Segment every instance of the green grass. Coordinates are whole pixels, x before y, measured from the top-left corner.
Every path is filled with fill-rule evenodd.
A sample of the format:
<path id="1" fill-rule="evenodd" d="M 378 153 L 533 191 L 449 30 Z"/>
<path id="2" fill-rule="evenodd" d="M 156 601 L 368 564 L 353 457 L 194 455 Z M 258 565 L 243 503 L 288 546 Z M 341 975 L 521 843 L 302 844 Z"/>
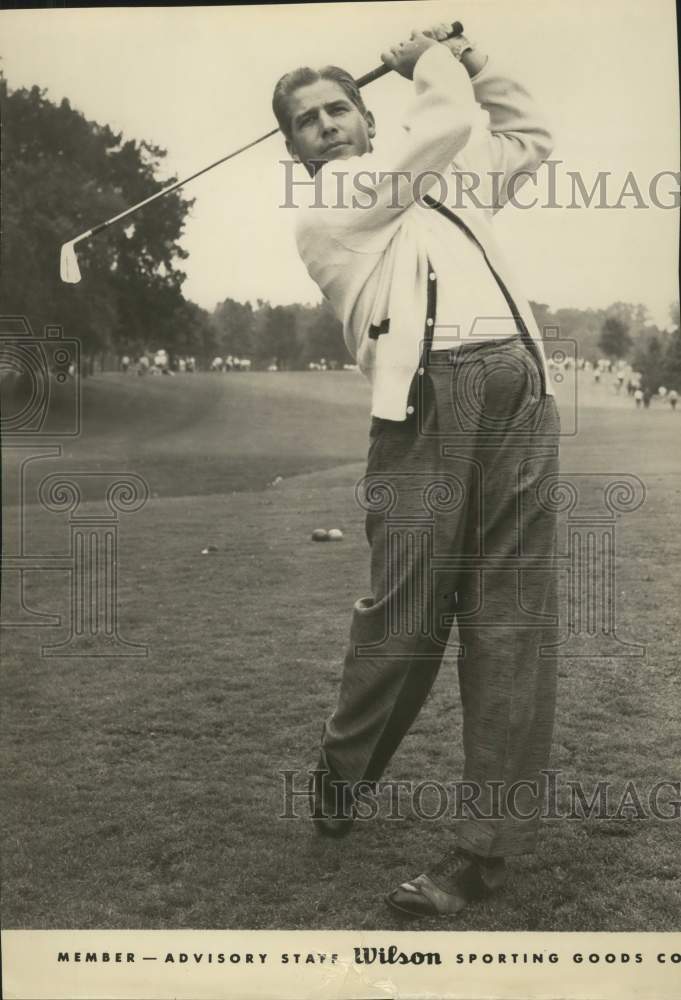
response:
<path id="1" fill-rule="evenodd" d="M 365 452 L 364 431 L 368 398 L 365 380 L 354 372 L 327 372 L 323 379 L 315 373 L 237 373 L 168 377 L 105 375 L 82 380 L 82 433 L 76 438 L 64 439 L 63 458 L 57 462 L 41 461 L 40 476 L 69 467 L 83 471 L 134 471 L 148 479 L 152 496 L 200 495 L 262 489 L 278 475 L 287 477 L 362 459 Z M 55 431 L 60 427 L 66 407 L 60 407 L 53 422 Z"/>
<path id="2" fill-rule="evenodd" d="M 364 470 L 368 398 L 363 380 L 349 372 L 153 379 L 107 377 L 85 382 L 84 433 L 57 469 L 136 470 L 156 494 L 140 512 L 120 519 L 120 634 L 150 647 L 148 659 L 41 658 L 39 644 L 64 639 L 67 630 L 8 630 L 3 633 L 3 923 L 5 927 L 390 928 L 403 926 L 385 907 L 382 894 L 438 856 L 449 831 L 446 821 L 360 822 L 348 840 L 333 844 L 314 838 L 308 820 L 281 821 L 282 771 L 315 765 L 321 721 L 333 707 L 353 600 L 368 591 L 368 550 L 352 487 Z M 582 408 L 580 434 L 563 445 L 564 470 L 632 473 L 643 477 L 648 493 L 642 510 L 618 519 L 618 606 L 621 638 L 647 644 L 646 660 L 567 659 L 562 663 L 552 766 L 583 783 L 608 777 L 620 790 L 630 778 L 647 787 L 659 778 L 678 778 L 679 639 L 675 574 L 681 554 L 676 524 L 681 483 L 677 447 L 680 416 L 655 408 L 645 413 L 593 390 Z M 680 824 L 648 820 L 616 823 L 568 822 L 545 824 L 537 854 L 515 862 L 508 892 L 452 921 L 431 921 L 433 929 L 678 931 L 681 908 Z M 428 703 L 388 769 L 390 779 L 453 781 L 461 775 L 460 712 L 453 658 L 448 655 Z M 67 613 L 67 576 L 58 571 L 27 574 L 27 602 L 38 611 Z M 27 521 L 31 551 L 64 552 L 67 538 L 63 519 L 34 507 Z M 308 534 L 315 525 L 343 527 L 343 544 L 314 545 Z M 17 524 L 10 510 L 3 525 L 9 541 Z M 216 554 L 200 556 L 205 544 L 218 546 Z M 276 474 L 286 477 L 277 487 L 265 488 Z"/>

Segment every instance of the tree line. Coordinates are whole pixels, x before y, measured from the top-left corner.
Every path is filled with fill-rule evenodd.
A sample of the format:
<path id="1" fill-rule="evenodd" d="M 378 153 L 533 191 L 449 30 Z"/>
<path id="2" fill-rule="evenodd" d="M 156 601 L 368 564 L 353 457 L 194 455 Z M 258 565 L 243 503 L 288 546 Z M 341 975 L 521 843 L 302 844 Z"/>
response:
<path id="1" fill-rule="evenodd" d="M 681 391 L 681 337 L 678 300 L 669 306 L 670 328 L 661 329 L 651 321 L 646 305 L 628 303 L 619 301 L 604 309 L 587 309 L 563 308 L 551 311 L 547 304 L 530 302 L 538 325 L 545 330 L 555 327 L 559 332 L 558 336 L 576 342 L 578 355 L 593 363 L 604 357 L 614 361 L 626 360 L 634 370 L 641 373 L 641 386 L 644 391 L 656 392 L 661 385 Z"/>
<path id="2" fill-rule="evenodd" d="M 203 368 L 216 356 L 248 357 L 255 367 L 301 368 L 322 358 L 340 364 L 352 362 L 343 340 L 341 327 L 327 303 L 275 305 L 259 298 L 255 304 L 226 297 L 211 313 L 185 297 L 182 288 L 186 276 L 181 266 L 188 255 L 181 244 L 186 219 L 193 202 L 178 191 L 166 196 L 153 210 L 136 215 L 129 226 L 113 226 L 105 239 L 84 241 L 77 250 L 87 281 L 77 285 L 62 284 L 57 268 L 61 243 L 169 185 L 177 178 L 157 178 L 167 151 L 145 141 L 125 140 L 121 133 L 87 119 L 65 99 L 56 105 L 39 86 L 11 90 L 0 74 L 4 143 L 2 259 L 0 270 L 0 298 L 4 315 L 26 315 L 36 331 L 56 322 L 81 342 L 86 371 L 95 358 L 132 356 L 162 347 L 172 356 L 194 356 Z M 539 328 L 557 326 L 560 337 L 576 340 L 579 355 L 593 361 L 602 356 L 628 357 L 649 383 L 659 379 L 681 390 L 681 351 L 677 304 L 671 333 L 652 325 L 644 305 L 619 302 L 604 310 L 564 308 L 552 311 L 545 303 L 532 302 Z"/>

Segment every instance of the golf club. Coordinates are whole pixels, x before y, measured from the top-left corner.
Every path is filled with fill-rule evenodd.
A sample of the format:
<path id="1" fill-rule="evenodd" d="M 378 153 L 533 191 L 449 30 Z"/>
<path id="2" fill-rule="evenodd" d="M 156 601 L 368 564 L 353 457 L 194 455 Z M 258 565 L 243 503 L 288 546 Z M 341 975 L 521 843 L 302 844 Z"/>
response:
<path id="1" fill-rule="evenodd" d="M 84 232 L 62 245 L 60 255 L 60 277 L 63 282 L 73 284 L 77 283 L 82 279 L 75 249 L 77 244 L 97 234 L 117 222 L 130 216 L 149 204 L 167 195 L 207 172 L 244 152 L 271 137 L 279 131 L 277 127 L 189 176 L 174 183 L 109 219 Z M 382 64 L 356 80 L 357 87 L 361 88 L 385 75 L 392 70 L 386 65 Z M 454 21 L 446 38 L 453 38 L 463 34 L 463 25 L 458 21 Z"/>

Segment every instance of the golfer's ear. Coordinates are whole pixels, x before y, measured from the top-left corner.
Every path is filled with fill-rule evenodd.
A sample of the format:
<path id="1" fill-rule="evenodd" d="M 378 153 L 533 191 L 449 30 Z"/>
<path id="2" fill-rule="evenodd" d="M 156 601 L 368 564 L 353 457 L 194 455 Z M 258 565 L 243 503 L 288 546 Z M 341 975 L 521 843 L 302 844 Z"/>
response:
<path id="1" fill-rule="evenodd" d="M 375 120 L 373 115 L 370 111 L 366 111 L 365 120 L 367 121 L 369 138 L 374 138 L 376 134 L 376 129 Z"/>

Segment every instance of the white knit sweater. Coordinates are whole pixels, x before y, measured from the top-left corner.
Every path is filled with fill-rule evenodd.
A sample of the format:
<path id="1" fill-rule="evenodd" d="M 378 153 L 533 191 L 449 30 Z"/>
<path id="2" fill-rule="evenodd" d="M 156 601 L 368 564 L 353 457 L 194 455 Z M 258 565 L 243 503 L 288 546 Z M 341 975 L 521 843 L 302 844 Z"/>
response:
<path id="1" fill-rule="evenodd" d="M 372 384 L 372 415 L 388 419 L 404 421 L 410 384 L 419 361 L 424 328 L 428 260 L 439 259 L 438 288 L 445 281 L 454 314 L 444 318 L 449 323 L 457 323 L 480 306 L 480 288 L 488 288 L 490 300 L 486 316 L 506 317 L 502 337 L 508 335 L 508 308 L 499 309 L 498 287 L 479 247 L 507 289 L 546 366 L 540 336 L 531 310 L 491 231 L 493 214 L 508 201 L 508 183 L 518 171 L 534 172 L 551 151 L 551 136 L 530 95 L 520 84 L 496 70 L 490 59 L 473 79 L 444 45 L 430 46 L 417 61 L 413 79 L 415 95 L 403 119 L 403 132 L 391 148 L 325 164 L 311 184 L 297 189 L 296 241 L 305 265 L 342 322 L 347 346 Z M 424 194 L 441 199 L 441 183 L 432 175 L 422 176 L 419 188 L 414 180 L 428 171 L 438 172 L 449 186 L 443 203 L 462 219 L 480 246 L 465 236 L 466 250 L 459 227 L 420 202 Z M 482 207 L 467 199 L 456 207 L 455 171 L 474 173 L 478 184 L 475 194 Z M 460 253 L 476 256 L 466 258 L 467 272 L 480 267 L 475 303 L 465 302 L 471 282 L 456 284 Z M 385 327 L 389 319 L 389 332 L 370 339 L 369 327 Z M 339 172 L 343 173 L 344 198 L 339 200 Z M 550 379 L 545 371 L 546 391 L 551 392 Z M 436 325 L 436 347 L 443 341 Z M 451 247 L 451 254 L 443 254 L 443 247 Z M 516 191 L 522 179 L 515 177 Z M 494 333 L 488 324 L 484 334 Z M 439 308 L 437 324 L 443 322 Z"/>

